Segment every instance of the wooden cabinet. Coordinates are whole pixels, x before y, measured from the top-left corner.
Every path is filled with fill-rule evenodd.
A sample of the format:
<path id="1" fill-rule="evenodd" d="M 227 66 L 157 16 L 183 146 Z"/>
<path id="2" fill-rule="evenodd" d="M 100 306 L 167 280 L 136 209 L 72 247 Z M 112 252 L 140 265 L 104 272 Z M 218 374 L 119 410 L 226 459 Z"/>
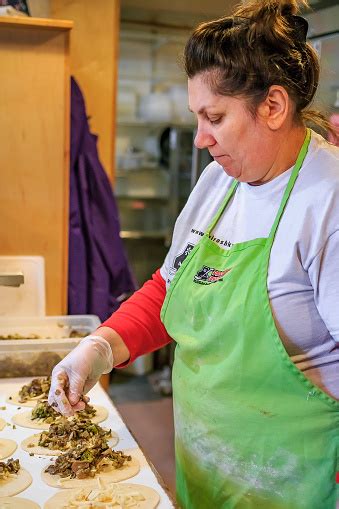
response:
<path id="1" fill-rule="evenodd" d="M 74 20 L 74 27 L 71 40 L 71 72 L 77 81 L 84 95 L 87 113 L 90 118 L 91 131 L 98 135 L 98 150 L 101 161 L 110 179 L 114 180 L 116 106 L 116 96 L 118 61 L 118 51 L 120 16 L 120 0 L 101 0 L 97 2 L 90 0 L 50 0 L 50 12 L 52 17 Z"/>
<path id="2" fill-rule="evenodd" d="M 70 89 L 69 38 L 73 22 L 34 18 L 0 17 L 0 69 L 1 91 L 0 124 L 1 139 L 0 162 L 1 174 L 0 197 L 0 255 L 40 255 L 45 258 L 46 276 L 46 314 L 62 314 L 67 312 L 68 207 L 69 193 L 69 147 Z"/>

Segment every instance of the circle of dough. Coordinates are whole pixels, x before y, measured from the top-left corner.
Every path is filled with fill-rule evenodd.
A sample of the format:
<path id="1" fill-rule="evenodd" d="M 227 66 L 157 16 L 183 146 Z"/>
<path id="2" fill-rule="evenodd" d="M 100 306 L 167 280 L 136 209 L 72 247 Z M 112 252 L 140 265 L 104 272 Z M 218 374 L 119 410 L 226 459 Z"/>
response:
<path id="1" fill-rule="evenodd" d="M 61 480 L 62 478 L 58 475 L 52 475 L 44 471 L 43 469 L 42 476 L 43 481 L 48 485 L 52 487 L 69 489 L 70 488 L 80 488 L 84 487 L 89 488 L 98 488 L 97 478 L 100 477 L 104 484 L 117 482 L 134 477 L 140 471 L 140 465 L 138 460 L 132 457 L 132 460 L 128 462 L 128 464 L 118 469 L 113 469 L 101 472 L 93 478 L 83 479 L 69 479 Z"/>
<path id="2" fill-rule="evenodd" d="M 23 427 L 34 429 L 44 430 L 48 430 L 51 425 L 39 419 L 31 420 L 32 411 L 30 410 L 28 411 L 22 412 L 15 414 L 12 418 L 12 422 L 16 425 Z M 101 406 L 93 405 L 97 412 L 95 416 L 91 420 L 92 422 L 97 424 L 100 423 L 106 419 L 108 415 L 107 409 Z"/>
<path id="3" fill-rule="evenodd" d="M 2 507 L 2 504 L 6 504 L 6 509 L 40 509 L 40 506 L 36 503 L 30 500 L 19 497 L 1 497 L 0 500 L 0 507 Z"/>
<path id="4" fill-rule="evenodd" d="M 29 472 L 25 468 L 20 468 L 16 478 L 12 478 L 4 480 L 0 480 L 0 497 L 10 497 L 15 495 L 23 491 L 28 487 L 29 487 L 32 482 L 32 478 Z"/>
<path id="5" fill-rule="evenodd" d="M 41 398 L 41 395 L 39 398 L 31 399 L 25 402 L 20 402 L 19 399 L 19 393 L 15 393 L 6 398 L 6 402 L 13 405 L 23 407 L 29 407 L 34 408 Z"/>
<path id="6" fill-rule="evenodd" d="M 40 434 L 35 434 L 28 437 L 21 442 L 21 448 L 28 453 L 32 453 L 36 455 L 40 455 L 57 456 L 65 452 L 66 451 L 56 450 L 50 449 L 46 447 L 40 446 L 39 445 Z M 108 441 L 109 447 L 114 447 L 118 443 L 119 439 L 118 435 L 114 432 L 112 432 L 112 437 Z M 34 444 L 34 447 L 29 447 L 29 444 Z"/>
<path id="7" fill-rule="evenodd" d="M 6 421 L 4 419 L 0 418 L 0 431 L 1 431 L 5 428 L 6 424 Z"/>
<path id="8" fill-rule="evenodd" d="M 134 507 L 136 509 L 152 509 L 156 508 L 160 500 L 159 494 L 153 489 L 149 487 L 143 485 L 130 483 L 126 484 L 124 482 L 123 487 L 129 487 L 133 490 L 137 490 L 145 497 L 145 501 L 138 501 Z M 77 489 L 70 489 L 66 490 L 60 491 L 47 500 L 44 506 L 44 509 L 62 509 L 68 502 L 79 490 Z"/>
<path id="9" fill-rule="evenodd" d="M 17 448 L 17 443 L 14 441 L 10 439 L 0 438 L 0 460 L 1 460 L 10 456 L 14 453 Z"/>

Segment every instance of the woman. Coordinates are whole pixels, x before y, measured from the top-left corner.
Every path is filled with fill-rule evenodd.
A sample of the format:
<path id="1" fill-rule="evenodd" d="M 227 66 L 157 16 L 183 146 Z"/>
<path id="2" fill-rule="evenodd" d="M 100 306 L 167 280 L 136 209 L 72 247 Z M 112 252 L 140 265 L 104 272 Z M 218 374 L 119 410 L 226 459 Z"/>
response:
<path id="1" fill-rule="evenodd" d="M 173 388 L 175 415 L 178 501 L 182 508 L 208 508 L 314 509 L 335 507 L 335 474 L 337 467 L 339 408 L 339 297 L 339 151 L 305 126 L 305 119 L 321 122 L 319 114 L 306 111 L 316 91 L 319 74 L 318 58 L 306 42 L 307 22 L 297 15 L 299 1 L 259 0 L 240 6 L 233 16 L 203 24 L 194 31 L 185 48 L 185 64 L 188 80 L 190 109 L 197 115 L 198 127 L 195 143 L 199 148 L 207 147 L 215 160 L 205 170 L 177 221 L 170 250 L 160 271 L 91 337 L 85 340 L 54 369 L 50 400 L 65 414 L 80 408 L 79 395 L 88 390 L 101 374 L 173 339 L 177 343 L 173 373 Z"/>

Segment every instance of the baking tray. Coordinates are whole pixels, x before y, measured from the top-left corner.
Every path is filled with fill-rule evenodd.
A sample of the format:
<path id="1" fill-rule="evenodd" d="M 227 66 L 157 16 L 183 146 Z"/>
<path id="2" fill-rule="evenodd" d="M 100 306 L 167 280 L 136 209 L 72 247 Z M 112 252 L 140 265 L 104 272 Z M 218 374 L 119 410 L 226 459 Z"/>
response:
<path id="1" fill-rule="evenodd" d="M 46 501 L 59 490 L 46 485 L 41 478 L 41 472 L 51 461 L 51 456 L 36 455 L 32 457 L 21 448 L 21 441 L 39 431 L 18 426 L 14 430 L 11 424 L 13 415 L 27 411 L 26 407 L 21 408 L 6 402 L 8 396 L 17 393 L 23 384 L 27 384 L 30 380 L 26 378 L 20 379 L 12 379 L 0 380 L 0 416 L 9 424 L 0 433 L 1 438 L 13 439 L 17 442 L 18 448 L 12 455 L 14 459 L 19 459 L 22 467 L 29 471 L 33 479 L 32 484 L 17 496 L 28 499 L 39 504 L 42 509 Z M 140 462 L 140 472 L 135 476 L 122 482 L 141 484 L 155 489 L 160 494 L 160 502 L 156 509 L 174 509 L 175 505 L 170 498 L 161 478 L 152 465 L 146 458 L 109 397 L 98 383 L 89 393 L 91 403 L 103 406 L 108 410 L 108 419 L 100 424 L 105 428 L 109 428 L 116 432 L 120 439 L 115 449 L 132 453 Z"/>

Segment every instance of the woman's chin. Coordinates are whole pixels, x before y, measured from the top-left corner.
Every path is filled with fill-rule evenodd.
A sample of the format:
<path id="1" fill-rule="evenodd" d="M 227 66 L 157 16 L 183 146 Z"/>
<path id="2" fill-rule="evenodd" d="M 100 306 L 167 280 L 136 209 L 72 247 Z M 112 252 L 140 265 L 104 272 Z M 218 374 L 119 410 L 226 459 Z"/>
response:
<path id="1" fill-rule="evenodd" d="M 236 169 L 234 169 L 230 167 L 224 167 L 223 165 L 223 168 L 226 174 L 231 177 L 233 178 L 241 181 L 241 171 Z"/>

